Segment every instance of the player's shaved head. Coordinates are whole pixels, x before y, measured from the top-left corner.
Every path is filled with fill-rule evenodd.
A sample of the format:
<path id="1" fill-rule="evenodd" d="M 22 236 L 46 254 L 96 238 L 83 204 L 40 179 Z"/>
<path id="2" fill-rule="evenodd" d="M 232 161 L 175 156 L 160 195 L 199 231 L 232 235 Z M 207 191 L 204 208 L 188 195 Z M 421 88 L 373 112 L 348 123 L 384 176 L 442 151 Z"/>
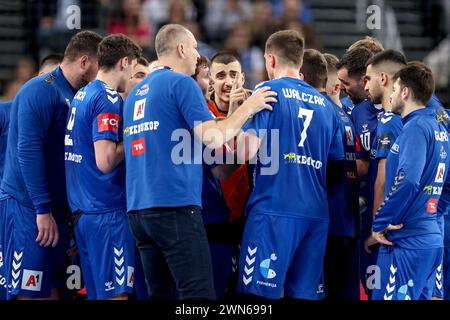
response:
<path id="1" fill-rule="evenodd" d="M 176 48 L 178 44 L 182 42 L 189 37 L 193 37 L 190 31 L 183 26 L 178 24 L 167 24 L 162 27 L 158 32 L 155 39 L 155 49 L 158 59 L 165 55 L 172 53 Z"/>
<path id="2" fill-rule="evenodd" d="M 337 84 L 339 84 L 339 82 L 337 74 L 337 65 L 339 61 L 338 57 L 330 53 L 324 53 L 323 56 L 327 64 L 327 83 L 326 87 L 327 89 L 327 93 L 331 92 L 333 86 Z"/>
<path id="3" fill-rule="evenodd" d="M 211 64 L 215 63 L 228 65 L 229 64 L 235 62 L 236 62 L 240 65 L 241 65 L 239 60 L 236 56 L 231 53 L 225 52 L 220 52 L 213 56 L 213 57 L 211 60 Z"/>
<path id="4" fill-rule="evenodd" d="M 368 66 L 370 65 L 374 68 L 379 71 L 385 72 L 392 76 L 399 70 L 407 65 L 407 60 L 405 56 L 400 52 L 392 49 L 388 49 L 375 55 L 368 60 L 366 65 Z"/>
<path id="5" fill-rule="evenodd" d="M 53 67 L 55 67 L 61 63 L 63 59 L 63 55 L 59 54 L 50 54 L 45 57 L 42 60 L 40 64 L 39 71 L 43 71 L 41 70 L 46 69 Z"/>
<path id="6" fill-rule="evenodd" d="M 273 54 L 278 57 L 281 63 L 287 66 L 296 67 L 300 68 L 302 62 L 304 51 L 304 40 L 300 33 L 294 30 L 284 30 L 273 33 L 266 42 L 265 49 L 266 53 Z"/>
<path id="7" fill-rule="evenodd" d="M 300 70 L 304 77 L 304 81 L 316 89 L 321 88 L 325 88 L 327 83 L 327 63 L 323 55 L 318 50 L 312 49 L 305 49 L 303 57 L 303 63 Z"/>

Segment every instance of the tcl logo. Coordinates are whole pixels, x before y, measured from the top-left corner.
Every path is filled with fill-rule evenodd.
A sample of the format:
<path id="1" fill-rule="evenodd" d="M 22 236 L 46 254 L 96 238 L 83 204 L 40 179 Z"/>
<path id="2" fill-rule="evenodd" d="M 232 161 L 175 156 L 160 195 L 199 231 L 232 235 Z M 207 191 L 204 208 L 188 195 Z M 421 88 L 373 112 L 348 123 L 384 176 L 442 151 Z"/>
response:
<path id="1" fill-rule="evenodd" d="M 118 132 L 119 128 L 120 121 L 122 120 L 121 116 L 118 115 L 113 113 L 101 113 L 97 118 L 98 128 L 98 132 L 107 131 L 111 131 Z"/>
<path id="2" fill-rule="evenodd" d="M 132 155 L 135 156 L 140 155 L 145 153 L 145 139 L 143 138 L 139 138 L 141 139 L 133 140 L 132 143 Z"/>
<path id="3" fill-rule="evenodd" d="M 437 207 L 438 199 L 432 198 L 430 198 L 427 204 L 427 212 L 431 214 L 433 214 L 437 212 Z"/>

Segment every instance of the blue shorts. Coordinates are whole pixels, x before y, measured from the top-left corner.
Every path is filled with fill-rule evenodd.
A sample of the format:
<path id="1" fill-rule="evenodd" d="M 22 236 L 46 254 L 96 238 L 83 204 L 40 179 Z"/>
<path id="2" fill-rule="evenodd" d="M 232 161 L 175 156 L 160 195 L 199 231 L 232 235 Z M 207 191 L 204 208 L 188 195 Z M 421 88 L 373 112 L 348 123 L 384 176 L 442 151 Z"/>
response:
<path id="1" fill-rule="evenodd" d="M 63 288 L 66 283 L 66 270 L 67 266 L 66 251 L 69 245 L 69 226 L 64 222 L 56 220 L 59 233 L 59 240 L 56 247 L 42 247 L 36 241 L 38 233 L 36 222 L 36 214 L 34 209 L 23 206 L 13 198 L 9 197 L 0 201 L 0 211 L 4 216 L 5 222 L 10 228 L 5 230 L 4 235 L 6 249 L 4 255 L 6 271 L 6 279 L 8 287 L 7 298 L 11 299 L 17 296 L 23 296 L 31 298 L 43 298 L 50 297 L 52 288 Z M 56 219 L 58 215 L 53 215 Z"/>
<path id="2" fill-rule="evenodd" d="M 10 226 L 6 226 L 6 213 L 5 211 L 1 209 L 2 207 L 1 202 L 0 205 L 0 300 L 6 300 L 7 295 L 6 284 L 6 267 L 4 258 L 6 253 L 5 238 L 5 234 L 6 230 L 10 230 Z"/>
<path id="3" fill-rule="evenodd" d="M 87 292 L 88 299 L 103 299 L 112 298 L 124 293 L 132 294 L 135 280 L 135 245 L 128 222 L 125 209 L 103 214 L 86 214 L 82 213 L 76 218 L 75 227 L 75 237 L 77 242 L 83 276 Z"/>
<path id="4" fill-rule="evenodd" d="M 436 276 L 435 283 L 432 296 L 436 298 L 444 299 L 444 270 L 443 270 L 445 258 L 445 251 L 446 249 L 444 247 L 444 253 L 441 262 L 437 268 L 436 272 Z"/>
<path id="5" fill-rule="evenodd" d="M 437 274 L 436 281 L 436 285 L 439 289 L 439 284 L 441 284 L 443 288 L 440 292 L 443 293 L 441 297 L 445 300 L 450 300 L 450 248 L 445 247 L 444 250 L 442 268 L 443 271 L 442 274 L 443 279 L 441 283 L 439 283 L 440 278 L 438 272 Z"/>
<path id="6" fill-rule="evenodd" d="M 435 286 L 437 269 L 441 265 L 443 253 L 443 248 L 423 249 L 412 250 L 395 246 L 393 247 L 381 245 L 379 250 L 379 254 L 377 264 L 380 269 L 381 277 L 380 281 L 381 285 L 381 289 L 374 289 L 372 295 L 372 300 L 431 300 Z"/>
<path id="7" fill-rule="evenodd" d="M 238 286 L 238 293 L 253 294 L 272 299 L 280 299 L 282 296 L 301 299 L 320 299 L 324 297 L 323 280 L 323 268 L 328 230 L 328 222 L 324 222 L 295 218 L 251 213 L 246 224 L 241 247 Z"/>

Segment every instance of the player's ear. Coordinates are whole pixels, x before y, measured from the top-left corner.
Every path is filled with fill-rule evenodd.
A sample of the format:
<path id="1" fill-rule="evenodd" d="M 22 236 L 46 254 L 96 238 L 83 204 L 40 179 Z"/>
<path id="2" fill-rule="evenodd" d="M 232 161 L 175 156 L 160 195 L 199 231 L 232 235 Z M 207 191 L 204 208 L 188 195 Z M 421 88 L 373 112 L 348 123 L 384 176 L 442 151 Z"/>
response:
<path id="1" fill-rule="evenodd" d="M 126 56 L 124 57 L 120 60 L 121 70 L 126 69 L 128 67 L 129 63 L 128 57 Z"/>
<path id="2" fill-rule="evenodd" d="M 299 75 L 300 78 L 303 82 L 304 80 L 304 74 L 300 72 Z"/>
<path id="3" fill-rule="evenodd" d="M 386 86 L 388 82 L 388 76 L 385 72 L 381 72 L 380 77 L 381 84 L 382 86 Z"/>
<path id="4" fill-rule="evenodd" d="M 82 69 L 86 69 L 87 67 L 88 62 L 89 58 L 88 55 L 83 55 L 79 58 L 80 66 Z"/>
<path id="5" fill-rule="evenodd" d="M 272 54 L 272 56 L 271 54 L 269 58 L 271 59 L 270 63 L 271 61 L 271 67 L 274 68 L 275 68 L 275 67 L 277 63 L 275 55 Z"/>
<path id="6" fill-rule="evenodd" d="M 332 88 L 332 95 L 334 95 L 340 92 L 341 88 L 341 85 L 339 81 L 338 83 L 334 84 L 334 86 Z"/>
<path id="7" fill-rule="evenodd" d="M 411 91 L 410 88 L 409 88 L 405 86 L 405 87 L 402 88 L 401 93 L 401 97 L 403 100 L 407 100 L 411 95 Z"/>
<path id="8" fill-rule="evenodd" d="M 177 52 L 180 57 L 183 58 L 185 57 L 185 50 L 184 45 L 180 43 L 181 44 L 177 45 Z"/>

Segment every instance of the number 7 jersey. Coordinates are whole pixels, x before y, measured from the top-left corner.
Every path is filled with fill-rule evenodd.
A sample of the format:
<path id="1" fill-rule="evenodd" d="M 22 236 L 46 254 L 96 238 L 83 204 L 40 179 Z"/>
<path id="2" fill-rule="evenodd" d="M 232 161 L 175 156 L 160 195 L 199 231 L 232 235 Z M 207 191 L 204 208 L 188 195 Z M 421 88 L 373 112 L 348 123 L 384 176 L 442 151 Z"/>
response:
<path id="1" fill-rule="evenodd" d="M 286 77 L 260 84 L 255 89 L 264 86 L 270 86 L 272 90 L 277 92 L 278 102 L 273 104 L 273 111 L 264 110 L 257 114 L 251 123 L 246 126 L 246 130 L 253 129 L 262 140 L 257 163 L 254 170 L 254 190 L 248 202 L 246 209 L 247 213 L 254 212 L 265 214 L 311 219 L 323 221 L 328 221 L 328 210 L 326 184 L 326 169 L 328 160 L 337 161 L 344 159 L 344 153 L 342 137 L 339 133 L 339 125 L 330 104 L 324 96 L 302 80 Z"/>

